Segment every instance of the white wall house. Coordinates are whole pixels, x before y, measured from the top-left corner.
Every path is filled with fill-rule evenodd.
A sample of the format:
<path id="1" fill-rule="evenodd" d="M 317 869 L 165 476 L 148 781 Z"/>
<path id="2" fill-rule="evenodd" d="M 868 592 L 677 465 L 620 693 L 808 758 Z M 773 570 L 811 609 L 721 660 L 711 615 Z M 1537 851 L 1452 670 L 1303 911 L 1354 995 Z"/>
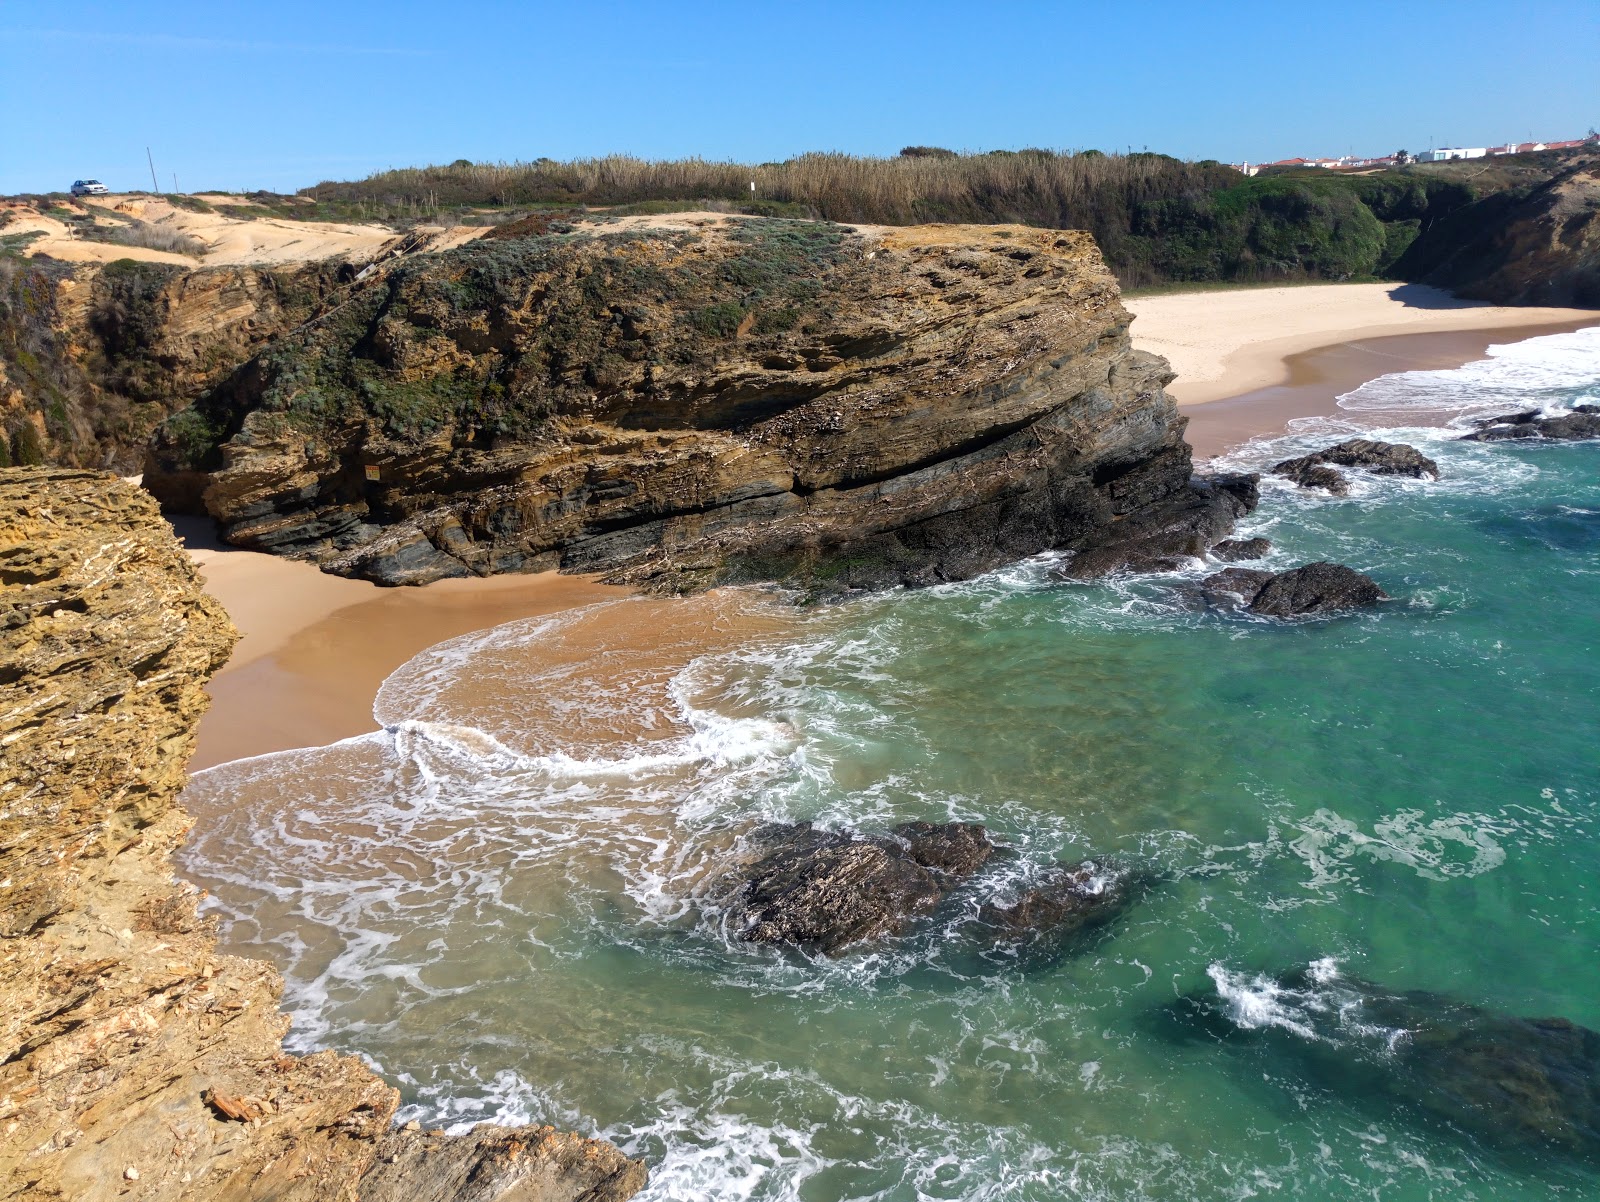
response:
<path id="1" fill-rule="evenodd" d="M 1471 159 L 1484 157 L 1488 155 L 1488 148 L 1440 148 L 1418 152 L 1414 157 L 1416 162 L 1435 162 L 1459 159 Z"/>

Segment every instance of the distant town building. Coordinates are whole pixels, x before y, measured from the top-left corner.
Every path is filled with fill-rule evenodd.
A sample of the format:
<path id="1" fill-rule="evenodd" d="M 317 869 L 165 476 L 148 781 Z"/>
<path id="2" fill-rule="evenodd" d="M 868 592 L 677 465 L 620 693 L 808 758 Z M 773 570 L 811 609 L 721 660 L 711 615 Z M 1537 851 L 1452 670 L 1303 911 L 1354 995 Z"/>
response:
<path id="1" fill-rule="evenodd" d="M 1486 148 L 1446 148 L 1432 149 L 1418 152 L 1414 157 L 1417 162 L 1436 162 L 1460 159 L 1472 159 L 1486 157 L 1490 151 Z"/>
<path id="2" fill-rule="evenodd" d="M 1550 142 L 1535 141 L 1505 144 L 1489 147 L 1447 147 L 1420 151 L 1410 156 L 1410 161 L 1420 163 L 1475 159 L 1495 155 L 1532 153 L 1547 150 L 1562 150 L 1585 146 L 1600 146 L 1600 133 L 1591 132 L 1587 138 Z M 1337 170 L 1380 169 L 1400 165 L 1399 155 L 1365 158 L 1347 155 L 1335 158 L 1291 158 L 1268 163 L 1252 164 L 1247 162 L 1228 165 L 1248 176 L 1253 176 L 1266 168 L 1317 168 Z"/>

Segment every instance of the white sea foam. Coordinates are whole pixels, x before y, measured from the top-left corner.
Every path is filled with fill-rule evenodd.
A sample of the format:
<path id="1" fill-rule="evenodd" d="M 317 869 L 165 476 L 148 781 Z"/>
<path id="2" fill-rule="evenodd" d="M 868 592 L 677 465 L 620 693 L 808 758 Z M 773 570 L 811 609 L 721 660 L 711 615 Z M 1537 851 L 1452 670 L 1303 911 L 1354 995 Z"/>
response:
<path id="1" fill-rule="evenodd" d="M 1336 1045 L 1355 1043 L 1371 1052 L 1390 1056 L 1407 1036 L 1406 1028 L 1386 1026 L 1365 1020 L 1362 994 L 1344 982 L 1336 958 L 1326 956 L 1309 964 L 1304 985 L 1287 984 L 1270 976 L 1233 971 L 1216 962 L 1206 969 L 1230 1020 L 1244 1030 L 1281 1029 L 1307 1041 Z"/>
<path id="2" fill-rule="evenodd" d="M 1486 358 L 1452 369 L 1407 371 L 1381 376 L 1338 398 L 1339 407 L 1351 412 L 1417 409 L 1446 410 L 1468 416 L 1600 398 L 1600 325 L 1571 332 L 1536 337 L 1519 342 L 1489 346 Z"/>

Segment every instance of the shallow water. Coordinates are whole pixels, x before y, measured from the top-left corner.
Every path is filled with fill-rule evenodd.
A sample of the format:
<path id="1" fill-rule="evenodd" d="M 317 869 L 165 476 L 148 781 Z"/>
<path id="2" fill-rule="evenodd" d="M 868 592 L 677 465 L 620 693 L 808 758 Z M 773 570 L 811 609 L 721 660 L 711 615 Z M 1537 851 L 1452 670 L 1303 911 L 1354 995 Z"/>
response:
<path id="1" fill-rule="evenodd" d="M 1222 994 L 1242 1028 L 1275 1020 L 1269 975 L 1318 961 L 1397 989 L 1427 989 L 1519 1015 L 1558 1015 L 1600 1029 L 1597 738 L 1600 734 L 1600 445 L 1469 444 L 1438 424 L 1444 411 L 1469 415 L 1600 399 L 1600 330 L 1531 340 L 1461 370 L 1385 377 L 1345 399 L 1351 414 L 1416 410 L 1419 424 L 1389 433 L 1440 460 L 1439 482 L 1361 478 L 1345 500 L 1271 483 L 1240 534 L 1272 537 L 1274 569 L 1327 557 L 1371 572 L 1395 599 L 1364 615 L 1291 625 L 1205 611 L 1187 587 L 1209 569 L 1088 586 L 1055 583 L 1049 556 L 958 586 L 882 596 L 766 624 L 733 651 L 629 649 L 627 609 L 535 619 L 441 644 L 391 676 L 374 704 L 382 732 L 333 746 L 227 764 L 195 776 L 186 800 L 200 819 L 184 867 L 215 895 L 231 948 L 273 957 L 287 972 L 296 1046 L 361 1051 L 403 1087 L 406 1116 L 444 1125 L 540 1119 L 606 1135 L 653 1162 L 649 1199 L 1522 1199 L 1600 1196 L 1600 1171 L 1551 1156 L 1508 1156 L 1380 1094 L 1339 1090 L 1266 1043 L 1191 1037 L 1166 1020 L 1177 997 Z M 1108 933 L 1052 967 L 1027 973 L 953 955 L 959 905 L 892 948 L 821 962 L 727 941 L 711 904 L 713 872 L 757 821 L 803 819 L 874 830 L 911 819 L 982 821 L 1020 853 L 989 883 L 1000 890 L 1056 859 L 1106 853 L 1160 872 L 1162 884 Z M 1230 466 L 1257 467 L 1347 436 L 1355 425 L 1319 420 L 1231 455 Z M 584 623 L 609 631 L 595 655 Z"/>

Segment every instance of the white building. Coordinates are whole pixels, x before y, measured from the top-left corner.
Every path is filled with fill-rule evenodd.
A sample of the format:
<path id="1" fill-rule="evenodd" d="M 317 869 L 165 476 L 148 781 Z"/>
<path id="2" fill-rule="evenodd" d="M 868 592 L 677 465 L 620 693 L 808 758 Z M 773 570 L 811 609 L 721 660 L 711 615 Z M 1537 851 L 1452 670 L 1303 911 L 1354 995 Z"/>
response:
<path id="1" fill-rule="evenodd" d="M 1459 159 L 1471 159 L 1484 157 L 1488 156 L 1488 148 L 1446 148 L 1432 149 L 1419 152 L 1413 157 L 1416 162 L 1435 162 Z"/>

